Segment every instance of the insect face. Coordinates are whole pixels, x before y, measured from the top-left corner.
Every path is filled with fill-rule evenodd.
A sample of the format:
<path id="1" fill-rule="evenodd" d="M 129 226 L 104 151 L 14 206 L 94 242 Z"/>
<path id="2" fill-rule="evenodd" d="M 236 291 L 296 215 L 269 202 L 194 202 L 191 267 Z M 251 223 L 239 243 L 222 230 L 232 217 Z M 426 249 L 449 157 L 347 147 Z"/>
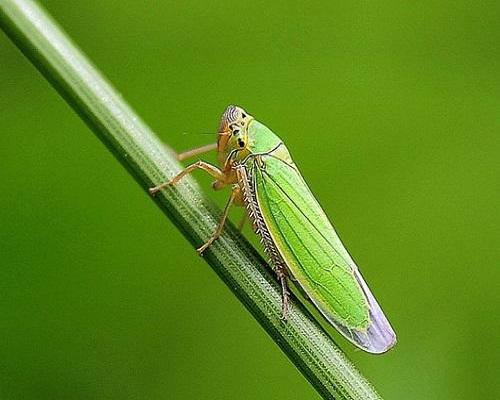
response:
<path id="1" fill-rule="evenodd" d="M 231 152 L 235 151 L 242 154 L 247 152 L 248 140 L 248 125 L 253 118 L 241 108 L 237 106 L 228 106 L 221 119 L 219 130 L 219 138 L 218 143 L 219 153 L 223 153 L 227 156 Z"/>

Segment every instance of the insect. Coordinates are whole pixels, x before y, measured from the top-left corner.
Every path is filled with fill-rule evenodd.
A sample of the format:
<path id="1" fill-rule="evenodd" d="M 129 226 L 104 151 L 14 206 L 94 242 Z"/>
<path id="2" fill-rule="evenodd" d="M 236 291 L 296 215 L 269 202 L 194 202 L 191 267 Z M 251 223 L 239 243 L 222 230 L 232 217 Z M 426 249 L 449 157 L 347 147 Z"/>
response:
<path id="1" fill-rule="evenodd" d="M 282 288 L 283 306 L 283 318 L 286 319 L 288 311 L 288 282 L 292 279 L 331 325 L 356 346 L 370 353 L 384 353 L 396 344 L 396 335 L 361 275 L 355 263 L 343 245 L 326 215 L 314 197 L 293 161 L 287 148 L 277 135 L 238 106 L 229 106 L 222 116 L 218 132 L 217 144 L 205 146 L 182 154 L 181 158 L 197 155 L 216 148 L 220 168 L 200 160 L 182 170 L 169 181 L 149 189 L 152 195 L 169 186 L 174 185 L 183 177 L 196 169 L 202 169 L 216 179 L 211 186 L 217 191 L 231 185 L 232 190 L 216 231 L 197 251 L 201 254 L 221 235 L 231 205 L 245 206 L 254 230 L 260 237 L 262 245 L 270 260 Z"/>

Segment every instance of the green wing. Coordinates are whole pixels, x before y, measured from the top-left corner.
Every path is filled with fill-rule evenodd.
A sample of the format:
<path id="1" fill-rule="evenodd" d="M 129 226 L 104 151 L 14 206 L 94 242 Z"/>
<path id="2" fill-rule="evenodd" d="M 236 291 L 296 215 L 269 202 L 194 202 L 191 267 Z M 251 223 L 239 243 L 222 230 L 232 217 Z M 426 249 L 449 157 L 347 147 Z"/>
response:
<path id="1" fill-rule="evenodd" d="M 347 338 L 362 349 L 374 353 L 383 353 L 395 344 L 396 340 L 394 332 L 360 274 L 354 262 L 342 244 L 333 227 L 290 158 L 284 145 L 276 151 L 251 159 L 250 177 L 257 202 L 268 230 L 291 275 L 327 320 L 333 325 Z"/>

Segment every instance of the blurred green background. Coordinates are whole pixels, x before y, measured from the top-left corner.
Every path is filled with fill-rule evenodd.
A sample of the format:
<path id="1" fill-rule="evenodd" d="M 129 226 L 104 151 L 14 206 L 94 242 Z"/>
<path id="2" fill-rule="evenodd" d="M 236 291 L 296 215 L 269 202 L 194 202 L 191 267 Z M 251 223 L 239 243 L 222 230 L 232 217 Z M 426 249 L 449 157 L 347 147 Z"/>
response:
<path id="1" fill-rule="evenodd" d="M 496 398 L 500 389 L 498 381 L 500 351 L 498 226 L 500 95 L 500 3 L 496 1 L 470 2 L 331 2 L 303 3 L 166 1 L 160 2 L 111 1 L 85 2 L 43 1 L 46 8 L 163 140 L 178 151 L 206 143 L 211 137 L 184 133 L 215 131 L 225 106 L 238 103 L 283 138 L 309 184 L 337 228 L 398 333 L 398 347 L 384 356 L 372 356 L 356 350 L 343 339 L 337 341 L 386 399 L 449 399 Z M 225 286 L 78 117 L 4 35 L 0 33 L 0 397 L 12 399 L 157 399 L 190 398 L 294 399 L 317 398 L 317 394 Z M 223 205 L 228 193 L 213 193 L 215 201 Z M 210 191 L 209 180 L 202 173 L 195 175 Z"/>

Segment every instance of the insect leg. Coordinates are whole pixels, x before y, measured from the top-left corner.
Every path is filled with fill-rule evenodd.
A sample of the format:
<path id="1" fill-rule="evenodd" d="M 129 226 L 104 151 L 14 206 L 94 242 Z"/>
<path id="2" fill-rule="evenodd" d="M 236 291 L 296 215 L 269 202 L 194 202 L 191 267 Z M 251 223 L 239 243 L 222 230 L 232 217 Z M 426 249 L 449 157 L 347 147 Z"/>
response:
<path id="1" fill-rule="evenodd" d="M 289 306 L 288 299 L 289 301 L 289 293 L 287 283 L 287 277 L 285 268 L 282 266 L 276 266 L 275 271 L 278 279 L 281 285 L 282 291 L 282 314 L 281 319 L 286 320 L 288 316 Z"/>
<path id="2" fill-rule="evenodd" d="M 207 145 L 206 145 L 192 149 L 189 150 L 184 152 L 177 155 L 177 159 L 180 161 L 211 151 L 217 149 L 217 143 L 212 143 Z"/>
<path id="3" fill-rule="evenodd" d="M 155 187 L 149 188 L 149 193 L 154 196 L 157 192 L 168 186 L 174 185 L 175 184 L 186 175 L 196 169 L 201 169 L 205 171 L 218 180 L 223 180 L 225 176 L 223 172 L 216 167 L 212 165 L 200 160 L 195 163 L 190 165 L 181 171 L 170 180 L 159 185 Z"/>
<path id="4" fill-rule="evenodd" d="M 197 249 L 197 251 L 200 255 L 218 238 L 219 238 L 222 233 L 230 208 L 234 201 L 240 190 L 238 185 L 234 185 L 229 199 L 225 206 L 224 210 L 219 223 L 215 232 L 204 245 Z"/>

